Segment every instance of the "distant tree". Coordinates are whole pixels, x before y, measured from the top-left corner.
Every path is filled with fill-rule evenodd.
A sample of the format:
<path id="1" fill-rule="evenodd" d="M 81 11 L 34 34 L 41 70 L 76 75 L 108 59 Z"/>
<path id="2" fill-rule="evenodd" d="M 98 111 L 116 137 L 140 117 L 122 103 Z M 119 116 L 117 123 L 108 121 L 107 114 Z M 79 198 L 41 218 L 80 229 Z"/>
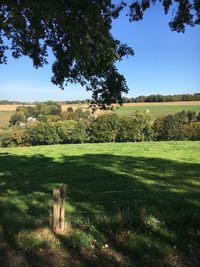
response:
<path id="1" fill-rule="evenodd" d="M 13 115 L 12 115 L 9 122 L 14 125 L 18 123 L 19 122 L 26 122 L 26 117 L 23 111 L 18 111 Z"/>
<path id="2" fill-rule="evenodd" d="M 48 120 L 48 116 L 43 114 L 39 114 L 37 118 L 40 122 L 47 122 Z"/>
<path id="3" fill-rule="evenodd" d="M 67 112 L 73 112 L 73 107 L 71 106 L 67 108 Z"/>

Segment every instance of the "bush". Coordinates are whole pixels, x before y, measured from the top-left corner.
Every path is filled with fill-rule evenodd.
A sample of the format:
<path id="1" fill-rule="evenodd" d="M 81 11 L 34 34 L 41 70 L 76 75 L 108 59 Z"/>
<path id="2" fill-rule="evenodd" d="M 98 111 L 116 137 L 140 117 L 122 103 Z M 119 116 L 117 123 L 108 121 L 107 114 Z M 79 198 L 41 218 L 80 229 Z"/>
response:
<path id="1" fill-rule="evenodd" d="M 0 146 L 2 147 L 6 147 L 13 146 L 14 144 L 12 137 L 12 131 L 10 130 L 5 130 L 7 131 L 0 132 Z"/>
<path id="2" fill-rule="evenodd" d="M 35 126 L 31 126 L 27 127 L 27 131 L 29 142 L 33 145 L 41 145 L 52 144 L 56 144 L 60 142 L 60 139 L 55 126 L 53 124 L 47 123 L 39 123 Z"/>
<path id="3" fill-rule="evenodd" d="M 155 136 L 157 140 L 186 140 L 187 138 L 187 129 L 186 124 L 181 121 L 179 116 L 173 115 L 168 115 L 167 117 L 161 118 L 155 120 L 154 125 Z"/>
<path id="4" fill-rule="evenodd" d="M 145 140 L 149 141 L 153 139 L 153 129 L 151 121 L 152 120 L 151 117 L 150 112 L 147 110 L 143 112 L 136 112 L 135 118 L 136 130 L 136 141 L 145 141 Z"/>
<path id="5" fill-rule="evenodd" d="M 117 133 L 117 129 L 119 121 L 119 117 L 115 114 L 111 113 L 109 114 L 105 114 L 98 117 L 93 121 L 91 122 L 89 134 L 91 143 L 92 142 L 112 142 L 116 141 Z"/>
<path id="6" fill-rule="evenodd" d="M 119 119 L 119 121 L 117 135 L 117 141 L 122 142 L 127 142 L 136 141 L 137 131 L 137 129 L 136 120 L 132 117 L 125 116 Z"/>
<path id="7" fill-rule="evenodd" d="M 13 128 L 11 132 L 12 143 L 19 146 L 20 145 L 22 146 L 27 145 L 29 144 L 28 139 L 27 130 L 24 128 Z"/>
<path id="8" fill-rule="evenodd" d="M 187 127 L 187 129 L 188 139 L 196 141 L 196 140 L 200 140 L 200 122 L 191 122 Z"/>
<path id="9" fill-rule="evenodd" d="M 88 140 L 87 129 L 86 123 L 83 121 L 79 121 L 79 122 L 71 120 L 69 120 L 62 123 L 57 124 L 57 131 L 61 140 L 62 143 L 83 143 L 87 141 Z"/>

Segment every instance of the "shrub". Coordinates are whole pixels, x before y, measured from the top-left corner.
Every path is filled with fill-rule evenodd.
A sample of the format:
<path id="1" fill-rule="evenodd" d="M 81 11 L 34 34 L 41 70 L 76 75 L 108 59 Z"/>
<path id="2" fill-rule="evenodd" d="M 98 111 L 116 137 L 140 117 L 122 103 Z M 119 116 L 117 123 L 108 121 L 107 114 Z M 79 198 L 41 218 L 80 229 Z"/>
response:
<path id="1" fill-rule="evenodd" d="M 136 141 L 137 138 L 136 137 L 137 129 L 136 120 L 132 117 L 125 116 L 121 118 L 120 117 L 119 121 L 117 133 L 117 141 L 121 142 Z"/>
<path id="2" fill-rule="evenodd" d="M 47 115 L 41 114 L 39 114 L 37 118 L 40 122 L 47 122 L 48 120 L 48 119 Z"/>
<path id="3" fill-rule="evenodd" d="M 39 123 L 35 126 L 31 126 L 27 127 L 28 136 L 29 138 L 29 142 L 33 145 L 40 145 L 51 144 L 55 144 L 60 142 L 60 139 L 55 126 L 53 124 L 47 123 Z"/>
<path id="4" fill-rule="evenodd" d="M 77 121 L 69 120 L 66 121 L 62 123 L 60 122 L 56 124 L 58 134 L 62 143 L 71 143 L 71 135 L 74 130 L 76 125 L 77 125 Z"/>
<path id="5" fill-rule="evenodd" d="M 28 139 L 27 130 L 24 128 L 16 128 L 12 129 L 11 133 L 12 143 L 16 145 L 20 145 L 22 146 L 27 145 L 29 144 Z"/>
<path id="6" fill-rule="evenodd" d="M 136 134 L 136 140 L 139 141 L 143 141 L 148 140 L 148 141 L 152 140 L 153 136 L 153 129 L 151 121 L 152 120 L 151 117 L 150 112 L 147 110 L 143 112 L 139 112 L 137 111 L 135 115 Z"/>
<path id="7" fill-rule="evenodd" d="M 83 143 L 88 140 L 87 131 L 87 127 L 85 122 L 83 121 L 79 121 L 79 122 L 71 120 L 69 120 L 62 123 L 57 124 L 57 131 L 61 140 L 62 143 Z"/>
<path id="8" fill-rule="evenodd" d="M 119 119 L 117 115 L 113 113 L 109 113 L 111 114 L 105 114 L 98 117 L 93 121 L 91 122 L 89 134 L 90 136 L 90 141 L 93 142 L 113 142 L 116 140 L 117 134 L 117 129 L 119 121 Z"/>
<path id="9" fill-rule="evenodd" d="M 12 146 L 14 145 L 12 137 L 12 133 L 11 130 L 7 130 L 0 132 L 0 146 L 3 147 L 7 147 Z"/>
<path id="10" fill-rule="evenodd" d="M 187 127 L 187 129 L 188 139 L 193 140 L 200 140 L 200 122 L 191 122 Z"/>
<path id="11" fill-rule="evenodd" d="M 180 120 L 179 116 L 173 115 L 168 115 L 167 117 L 161 118 L 155 120 L 154 125 L 155 136 L 157 140 L 186 140 L 187 138 L 187 133 L 186 124 L 185 124 Z"/>

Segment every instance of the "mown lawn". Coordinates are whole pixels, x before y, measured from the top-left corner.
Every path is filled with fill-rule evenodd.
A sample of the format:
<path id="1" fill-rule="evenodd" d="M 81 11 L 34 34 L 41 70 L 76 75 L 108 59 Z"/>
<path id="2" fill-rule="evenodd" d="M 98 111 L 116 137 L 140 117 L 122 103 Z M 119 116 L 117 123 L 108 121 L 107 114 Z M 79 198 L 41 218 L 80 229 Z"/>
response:
<path id="1" fill-rule="evenodd" d="M 200 142 L 146 142 L 140 143 L 61 145 L 48 146 L 0 149 L 0 266 L 134 266 L 200 266 Z M 65 233 L 55 235 L 49 229 L 49 221 L 51 210 L 52 188 L 64 182 L 68 184 L 66 211 L 67 228 Z"/>
<path id="2" fill-rule="evenodd" d="M 121 116 L 126 115 L 132 115 L 137 111 L 144 111 L 148 109 L 151 112 L 152 116 L 153 119 L 171 114 L 173 114 L 179 112 L 183 110 L 188 111 L 188 110 L 198 112 L 196 113 L 200 112 L 200 105 L 189 105 L 191 106 L 185 105 L 164 105 L 166 104 L 156 106 L 152 105 L 152 106 L 147 105 L 146 107 L 145 104 L 142 106 L 124 106 L 117 109 L 116 108 L 116 113 Z"/>

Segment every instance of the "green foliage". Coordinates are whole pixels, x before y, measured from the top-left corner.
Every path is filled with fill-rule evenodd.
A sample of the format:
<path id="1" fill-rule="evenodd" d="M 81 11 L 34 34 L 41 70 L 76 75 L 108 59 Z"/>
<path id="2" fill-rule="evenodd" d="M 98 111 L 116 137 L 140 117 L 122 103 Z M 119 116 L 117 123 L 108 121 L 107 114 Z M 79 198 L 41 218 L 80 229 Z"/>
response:
<path id="1" fill-rule="evenodd" d="M 196 122 L 193 122 L 188 125 L 187 128 L 188 139 L 191 140 L 200 140 L 200 121 Z"/>
<path id="2" fill-rule="evenodd" d="M 71 106 L 67 108 L 67 112 L 73 112 L 73 107 Z"/>
<path id="3" fill-rule="evenodd" d="M 5 131 L 1 131 L 0 134 L 0 146 L 3 147 L 8 147 L 14 145 L 13 139 L 12 138 L 12 134 L 11 130 L 7 130 Z"/>
<path id="4" fill-rule="evenodd" d="M 35 109 L 37 113 L 37 114 L 50 115 L 59 115 L 61 112 L 61 105 L 60 105 L 55 102 L 53 102 L 49 101 L 49 102 L 37 104 L 35 108 Z"/>
<path id="5" fill-rule="evenodd" d="M 18 106 L 16 109 L 16 111 L 22 111 L 25 115 L 27 120 L 28 117 L 37 117 L 38 113 L 37 109 L 35 108 L 37 107 L 29 106 Z"/>
<path id="6" fill-rule="evenodd" d="M 77 121 L 81 119 L 87 119 L 89 117 L 90 113 L 87 109 L 85 112 L 80 108 L 77 108 L 74 112 L 72 111 L 68 112 L 68 119 L 71 120 L 75 120 Z"/>
<path id="7" fill-rule="evenodd" d="M 41 123 L 43 122 L 39 123 L 35 126 L 31 126 L 27 127 L 29 142 L 33 145 L 40 145 L 55 144 L 60 142 L 60 139 L 58 134 L 54 125 L 49 123 Z"/>
<path id="8" fill-rule="evenodd" d="M 90 134 L 89 132 L 90 140 L 93 142 L 113 142 L 116 140 L 117 130 L 119 119 L 117 115 L 113 113 L 109 113 L 111 114 L 105 114 L 101 116 L 97 117 L 97 119 L 91 122 L 90 129 Z"/>
<path id="9" fill-rule="evenodd" d="M 82 86 L 85 85 L 87 90 L 91 90 L 93 99 L 97 103 L 101 105 L 115 103 L 122 103 L 122 93 L 127 93 L 128 90 L 124 76 L 118 73 L 115 63 L 127 56 L 134 55 L 133 49 L 122 43 L 111 34 L 111 30 L 113 21 L 118 18 L 122 10 L 125 9 L 130 21 L 137 21 L 142 19 L 146 9 L 147 9 L 157 2 L 161 2 L 166 14 L 173 6 L 173 14 L 172 19 L 169 24 L 172 30 L 179 32 L 184 32 L 186 25 L 192 26 L 198 25 L 200 20 L 199 9 L 199 0 L 184 0 L 168 1 L 164 0 L 126 1 L 117 2 L 109 1 L 79 1 L 81 2 L 74 1 L 70 2 L 58 0 L 56 2 L 52 1 L 44 1 L 34 4 L 30 1 L 5 1 L 0 4 L 0 40 L 1 46 L 0 63 L 7 63 L 6 50 L 11 49 L 13 58 L 18 58 L 24 55 L 30 57 L 35 68 L 41 67 L 48 63 L 47 59 L 49 51 L 52 51 L 55 59 L 52 65 L 53 76 L 51 80 L 54 84 L 59 86 L 63 89 L 65 83 L 75 83 L 79 82 Z M 43 112 L 48 113 L 46 107 Z"/>
<path id="10" fill-rule="evenodd" d="M 197 116 L 197 121 L 200 121 L 200 111 Z"/>
<path id="11" fill-rule="evenodd" d="M 152 140 L 153 135 L 153 131 L 151 121 L 151 116 L 149 110 L 147 110 L 143 112 L 136 112 L 135 117 L 135 123 L 137 127 L 136 134 L 136 140 L 139 141 L 143 141 L 148 140 L 148 141 Z"/>
<path id="12" fill-rule="evenodd" d="M 163 95 L 157 94 L 159 95 L 140 96 L 134 98 L 134 97 L 129 98 L 127 97 L 123 97 L 123 103 L 130 103 L 137 102 L 135 103 L 142 102 L 170 102 L 187 101 L 200 101 L 200 93 L 195 93 L 197 94 L 188 94 L 170 95 Z"/>
<path id="13" fill-rule="evenodd" d="M 176 115 L 169 115 L 163 118 L 159 118 L 155 120 L 154 124 L 154 128 L 155 134 L 156 139 L 161 140 L 186 140 L 187 138 L 187 134 L 186 127 L 182 120 L 182 115 L 181 113 L 181 117 Z"/>
<path id="14" fill-rule="evenodd" d="M 191 122 L 196 121 L 197 117 L 197 115 L 195 111 L 187 111 L 188 121 Z"/>
<path id="15" fill-rule="evenodd" d="M 97 117 L 96 119 L 88 118 L 86 113 L 82 109 L 78 109 L 74 112 L 66 112 L 60 116 L 56 115 L 47 115 L 39 114 L 37 119 L 42 122 L 33 124 L 32 126 L 27 124 L 26 128 L 22 128 L 14 126 L 10 129 L 8 136 L 4 135 L 2 130 L 0 146 L 25 145 L 33 144 L 32 145 L 52 144 L 63 143 L 77 143 L 94 142 L 98 143 L 105 142 L 136 142 L 158 140 L 200 140 L 198 118 L 195 113 L 183 111 L 170 115 L 156 119 L 152 125 L 151 113 L 147 110 L 142 112 L 137 111 L 134 116 L 128 116 L 118 117 L 117 113 L 110 112 Z"/>
<path id="16" fill-rule="evenodd" d="M 83 143 L 87 141 L 88 140 L 86 123 L 83 121 L 77 121 L 79 122 L 72 120 L 68 120 L 62 123 L 59 123 L 56 125 L 58 133 L 62 143 Z"/>
<path id="17" fill-rule="evenodd" d="M 13 115 L 12 115 L 10 119 L 10 123 L 14 125 L 18 123 L 19 122 L 26 122 L 26 116 L 23 111 L 18 111 Z"/>
<path id="18" fill-rule="evenodd" d="M 136 141 L 137 139 L 137 135 L 136 137 L 137 131 L 137 127 L 135 118 L 128 116 L 124 116 L 119 119 L 119 121 L 117 135 L 117 141 L 122 142 L 127 142 Z"/>
<path id="19" fill-rule="evenodd" d="M 57 122 L 61 120 L 61 117 L 58 115 L 48 115 L 47 118 L 47 122 Z"/>
<path id="20" fill-rule="evenodd" d="M 42 114 L 38 114 L 38 115 L 37 119 L 41 122 L 47 122 L 48 121 L 48 117 L 46 115 Z"/>

